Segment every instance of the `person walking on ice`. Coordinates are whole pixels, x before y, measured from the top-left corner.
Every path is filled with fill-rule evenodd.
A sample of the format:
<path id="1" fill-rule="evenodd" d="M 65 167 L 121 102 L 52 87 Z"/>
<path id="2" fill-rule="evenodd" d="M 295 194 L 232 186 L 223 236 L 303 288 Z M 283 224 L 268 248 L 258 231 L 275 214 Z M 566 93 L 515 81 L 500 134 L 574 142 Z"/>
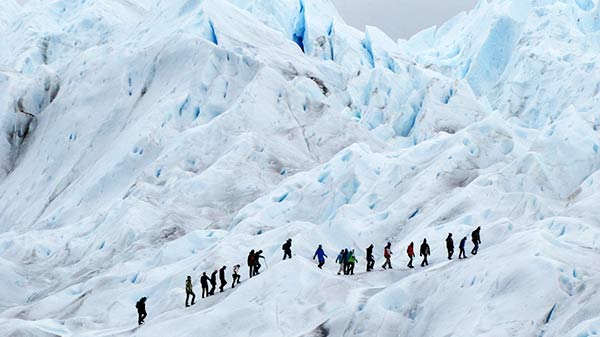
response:
<path id="1" fill-rule="evenodd" d="M 255 251 L 253 250 L 251 250 L 248 255 L 247 262 L 249 270 L 249 278 L 252 278 L 254 275 L 255 257 Z"/>
<path id="2" fill-rule="evenodd" d="M 262 250 L 258 250 L 254 255 L 254 262 L 255 262 L 253 274 L 255 276 L 259 274 L 259 271 L 262 265 L 260 264 L 260 260 L 261 258 L 266 261 L 266 258 L 260 254 L 264 253 L 263 252 Z"/>
<path id="3" fill-rule="evenodd" d="M 472 233 L 472 241 L 474 245 L 474 247 L 472 251 L 471 252 L 472 255 L 476 255 L 478 252 L 479 244 L 481 244 L 480 235 L 480 233 L 481 227 L 477 227 Z"/>
<path id="4" fill-rule="evenodd" d="M 284 252 L 283 260 L 286 260 L 286 258 L 292 259 L 291 247 L 292 243 L 292 239 L 290 238 L 282 245 L 282 249 Z"/>
<path id="5" fill-rule="evenodd" d="M 430 248 L 428 244 L 426 239 L 424 239 L 422 244 L 420 248 L 420 256 L 423 256 L 423 260 L 421 264 L 421 268 L 422 267 L 429 264 L 428 263 L 427 257 L 432 254 L 430 254 Z"/>
<path id="6" fill-rule="evenodd" d="M 389 269 L 392 269 L 391 260 L 391 255 L 393 255 L 393 253 L 391 250 L 391 242 L 388 242 L 384 249 L 384 254 L 385 262 L 382 267 L 384 269 L 386 269 L 386 265 Z"/>
<path id="7" fill-rule="evenodd" d="M 216 289 L 217 280 L 217 276 L 218 270 L 214 270 L 210 278 L 211 288 L 209 292 L 209 295 L 214 295 L 215 287 Z"/>
<path id="8" fill-rule="evenodd" d="M 448 260 L 451 260 L 454 252 L 454 243 L 452 237 L 452 233 L 449 233 L 447 238 L 446 239 L 446 245 L 448 253 Z"/>
<path id="9" fill-rule="evenodd" d="M 140 325 L 144 324 L 144 320 L 147 316 L 145 305 L 147 299 L 146 297 L 142 297 L 136 304 L 136 308 L 138 313 L 138 325 Z"/>
<path id="10" fill-rule="evenodd" d="M 195 303 L 195 293 L 193 292 L 192 281 L 191 276 L 187 276 L 186 283 L 186 301 L 185 303 L 186 307 L 189 307 L 189 300 L 190 296 L 192 297 L 191 304 L 192 305 L 196 304 Z"/>
<path id="11" fill-rule="evenodd" d="M 465 247 L 467 238 L 466 236 L 462 238 L 459 245 L 459 259 L 466 258 L 467 258 L 465 252 Z"/>
<path id="12" fill-rule="evenodd" d="M 358 259 L 357 261 L 354 251 L 355 250 L 351 250 L 349 254 L 349 258 L 348 259 L 349 263 L 348 272 L 349 275 L 354 275 L 354 268 L 356 263 L 358 263 Z"/>
<path id="13" fill-rule="evenodd" d="M 340 275 L 344 270 L 345 252 L 345 251 L 343 248 L 338 255 L 335 261 L 337 263 L 339 263 L 340 267 L 338 272 L 337 275 Z"/>
<path id="14" fill-rule="evenodd" d="M 324 251 L 322 247 L 322 245 L 319 245 L 313 257 L 313 260 L 318 257 L 319 265 L 318 263 L 318 268 L 322 269 L 322 267 L 325 263 L 325 258 L 327 258 L 328 257 Z"/>
<path id="15" fill-rule="evenodd" d="M 372 271 L 374 266 L 375 262 L 373 255 L 373 249 L 374 247 L 372 243 L 366 250 L 366 257 L 367 263 L 366 270 L 367 272 Z"/>
<path id="16" fill-rule="evenodd" d="M 234 266 L 233 271 L 232 278 L 233 276 L 232 288 L 235 288 L 236 281 L 239 285 L 241 276 L 239 274 L 240 265 L 238 264 Z"/>
<path id="17" fill-rule="evenodd" d="M 413 263 L 413 258 L 415 257 L 414 248 L 414 244 L 415 243 L 411 242 L 408 247 L 407 250 L 407 254 L 409 258 L 409 262 L 407 266 L 409 268 L 414 268 Z"/>
<path id="18" fill-rule="evenodd" d="M 220 291 L 221 293 L 224 291 L 224 287 L 225 287 L 227 283 L 225 275 L 226 266 L 224 266 L 219 270 L 220 286 Z"/>
<path id="19" fill-rule="evenodd" d="M 203 272 L 203 274 L 201 277 L 200 282 L 201 280 L 202 294 L 202 298 L 208 297 L 210 292 L 209 293 L 209 289 L 208 285 L 210 280 L 208 276 L 207 277 L 206 272 Z"/>

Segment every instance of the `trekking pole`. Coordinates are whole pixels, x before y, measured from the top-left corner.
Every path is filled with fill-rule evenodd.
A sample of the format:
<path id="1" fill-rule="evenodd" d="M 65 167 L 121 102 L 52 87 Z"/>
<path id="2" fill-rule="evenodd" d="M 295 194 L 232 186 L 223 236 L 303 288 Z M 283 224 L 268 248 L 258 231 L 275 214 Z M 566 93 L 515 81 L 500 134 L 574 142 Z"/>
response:
<path id="1" fill-rule="evenodd" d="M 266 258 L 264 258 L 265 264 L 265 270 L 268 269 L 268 264 Z"/>

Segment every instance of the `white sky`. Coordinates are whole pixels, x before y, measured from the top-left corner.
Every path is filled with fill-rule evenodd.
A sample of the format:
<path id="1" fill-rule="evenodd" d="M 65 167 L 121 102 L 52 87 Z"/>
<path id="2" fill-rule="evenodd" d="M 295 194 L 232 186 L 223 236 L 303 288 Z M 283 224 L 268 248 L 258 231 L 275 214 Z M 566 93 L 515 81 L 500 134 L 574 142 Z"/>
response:
<path id="1" fill-rule="evenodd" d="M 363 31 L 365 25 L 376 26 L 393 38 L 407 38 L 419 31 L 434 25 L 439 25 L 464 10 L 468 10 L 475 7 L 477 0 L 332 0 L 347 23 Z"/>

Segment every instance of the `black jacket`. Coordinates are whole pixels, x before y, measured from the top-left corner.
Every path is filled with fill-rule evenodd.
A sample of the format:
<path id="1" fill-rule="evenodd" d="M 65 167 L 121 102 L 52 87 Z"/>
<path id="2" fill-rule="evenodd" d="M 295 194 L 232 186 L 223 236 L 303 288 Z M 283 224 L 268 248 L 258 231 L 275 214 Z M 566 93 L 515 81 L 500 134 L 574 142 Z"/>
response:
<path id="1" fill-rule="evenodd" d="M 420 248 L 420 256 L 426 256 L 430 255 L 430 248 L 428 244 L 427 243 L 423 243 Z"/>
<path id="2" fill-rule="evenodd" d="M 453 249 L 454 247 L 454 245 L 452 237 L 448 236 L 446 239 L 446 245 L 448 249 Z"/>
<path id="3" fill-rule="evenodd" d="M 472 240 L 475 244 L 475 242 L 479 244 L 481 243 L 480 236 L 480 231 L 481 230 L 477 229 L 472 232 Z"/>
<path id="4" fill-rule="evenodd" d="M 211 275 L 210 281 L 212 285 L 216 285 L 217 281 L 216 283 L 217 277 L 217 271 L 214 271 Z"/>
<path id="5" fill-rule="evenodd" d="M 201 278 L 201 283 L 202 287 L 208 287 L 208 284 L 210 280 L 208 276 L 204 275 Z"/>
<path id="6" fill-rule="evenodd" d="M 138 313 L 143 314 L 147 313 L 146 312 L 145 305 L 145 301 L 141 301 L 141 300 L 136 303 L 136 306 Z"/>
<path id="7" fill-rule="evenodd" d="M 219 270 L 219 277 L 221 281 L 225 281 L 225 269 L 224 267 Z"/>
<path id="8" fill-rule="evenodd" d="M 373 246 L 372 245 L 370 246 L 366 249 L 367 260 L 368 258 L 369 260 L 373 258 Z"/>

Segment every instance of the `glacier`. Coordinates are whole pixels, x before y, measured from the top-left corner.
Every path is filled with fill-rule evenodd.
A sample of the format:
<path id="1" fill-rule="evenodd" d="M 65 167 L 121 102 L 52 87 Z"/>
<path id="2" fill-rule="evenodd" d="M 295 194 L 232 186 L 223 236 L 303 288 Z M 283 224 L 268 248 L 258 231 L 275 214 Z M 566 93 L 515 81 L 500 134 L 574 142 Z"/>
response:
<path id="1" fill-rule="evenodd" d="M 600 235 L 598 203 L 600 178 L 600 61 L 600 4 L 595 0 L 483 0 L 472 10 L 405 40 L 395 41 L 374 26 L 361 31 L 347 25 L 329 0 L 2 0 L 0 7 L 0 336 L 406 336 L 594 336 L 599 335 Z M 185 309 L 185 277 L 191 274 L 198 296 L 201 273 L 241 263 L 242 284 Z M 481 253 L 462 261 L 446 259 L 444 238 L 452 231 L 456 243 L 478 226 L 483 227 Z M 429 268 L 406 269 L 406 245 L 427 238 L 433 250 Z M 356 276 L 337 276 L 336 254 L 345 247 L 357 250 L 359 263 Z M 267 268 L 257 277 L 248 280 L 245 259 L 250 249 L 263 249 Z M 364 248 L 375 244 L 376 271 L 364 273 Z M 134 302 L 148 296 L 146 323 L 138 328 Z M 392 241 L 394 270 L 382 271 L 384 244 Z M 320 243 L 330 257 L 321 271 L 311 257 Z M 294 259 L 282 261 L 281 243 L 292 237 Z"/>

